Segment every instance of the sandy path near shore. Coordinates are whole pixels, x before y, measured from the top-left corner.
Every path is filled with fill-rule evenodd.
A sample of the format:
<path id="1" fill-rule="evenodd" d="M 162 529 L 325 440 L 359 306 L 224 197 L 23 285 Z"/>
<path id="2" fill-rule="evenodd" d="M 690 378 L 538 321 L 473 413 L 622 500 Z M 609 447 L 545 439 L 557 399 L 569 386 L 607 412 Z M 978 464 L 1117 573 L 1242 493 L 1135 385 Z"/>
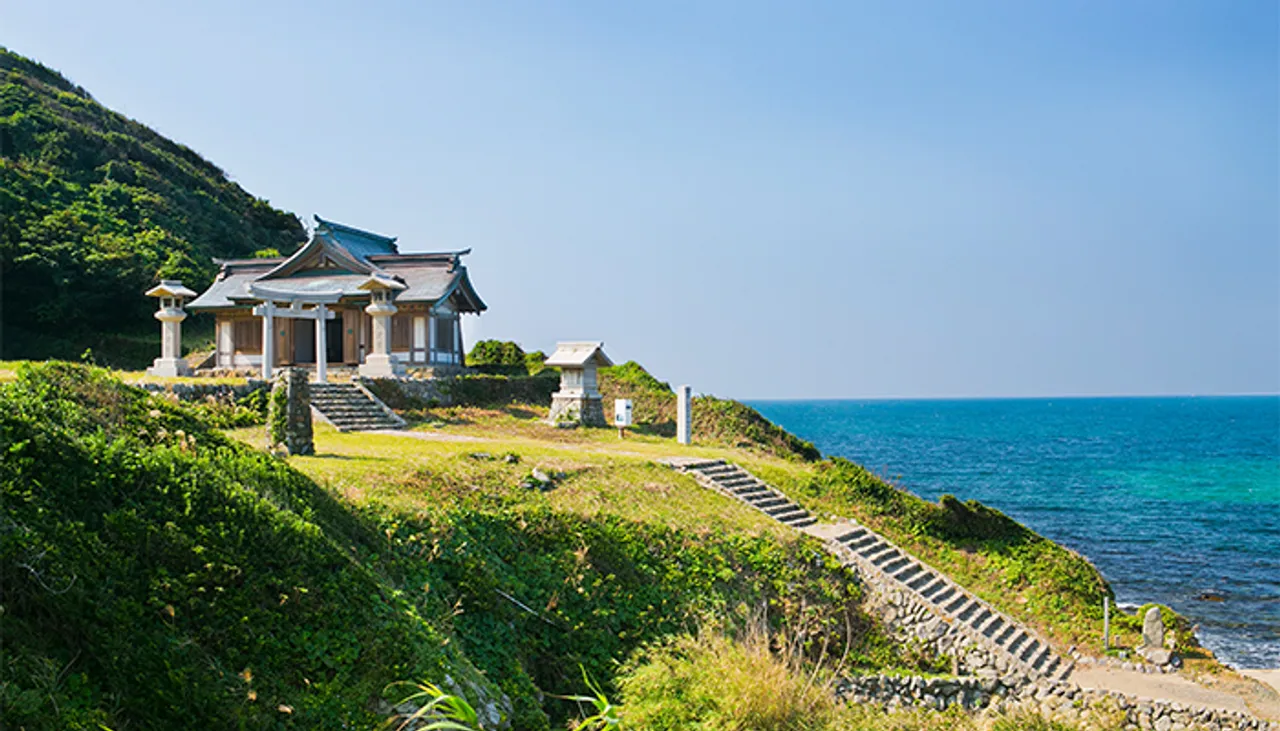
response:
<path id="1" fill-rule="evenodd" d="M 1069 680 L 1084 688 L 1121 692 L 1130 695 L 1180 703 L 1186 705 L 1251 713 L 1243 699 L 1237 696 L 1205 688 L 1187 679 L 1174 675 L 1151 675 L 1111 668 L 1090 667 L 1084 668 L 1077 667 Z"/>
<path id="2" fill-rule="evenodd" d="M 1270 686 L 1280 693 L 1280 669 L 1243 669 L 1236 672 L 1259 681 Z"/>

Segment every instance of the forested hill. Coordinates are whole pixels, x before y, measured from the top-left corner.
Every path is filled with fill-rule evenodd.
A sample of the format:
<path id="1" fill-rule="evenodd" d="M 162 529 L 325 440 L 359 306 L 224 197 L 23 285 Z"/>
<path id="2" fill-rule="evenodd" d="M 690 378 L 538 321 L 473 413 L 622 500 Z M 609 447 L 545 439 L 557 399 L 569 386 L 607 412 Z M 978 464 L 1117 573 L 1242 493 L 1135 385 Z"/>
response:
<path id="1" fill-rule="evenodd" d="M 293 250 L 305 233 L 296 216 L 279 210 L 230 181 L 222 170 L 192 150 L 99 104 L 90 94 L 55 71 L 0 47 L 0 276 L 3 329 L 0 334 L 3 358 L 77 357 L 89 347 L 98 359 L 119 366 L 140 366 L 158 354 L 158 331 L 151 315 L 155 305 L 141 295 L 158 277 L 178 278 L 198 292 L 217 274 L 211 258 L 249 256 L 262 249 Z"/>

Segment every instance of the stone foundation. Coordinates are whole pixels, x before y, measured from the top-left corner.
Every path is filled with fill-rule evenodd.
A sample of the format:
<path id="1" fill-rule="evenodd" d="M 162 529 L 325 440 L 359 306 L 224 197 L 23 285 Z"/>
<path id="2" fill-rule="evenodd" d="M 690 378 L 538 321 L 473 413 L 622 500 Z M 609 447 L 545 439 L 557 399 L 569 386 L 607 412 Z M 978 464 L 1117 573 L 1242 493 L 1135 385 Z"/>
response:
<path id="1" fill-rule="evenodd" d="M 203 401 L 210 398 L 218 400 L 237 400 L 255 391 L 267 389 L 270 385 L 269 381 L 250 379 L 243 384 L 209 383 L 161 383 L 147 382 L 136 384 L 139 388 L 158 395 L 170 396 L 180 401 Z"/>
<path id="2" fill-rule="evenodd" d="M 596 426 L 601 427 L 608 426 L 603 409 L 602 400 L 599 396 L 591 397 L 578 395 L 574 396 L 563 395 L 557 393 L 552 395 L 552 402 L 548 422 L 555 424 L 562 423 L 577 423 L 587 426 Z"/>
<path id="3" fill-rule="evenodd" d="M 1280 731 L 1280 724 L 1270 723 L 1239 712 L 1188 707 L 1182 704 L 1133 697 L 1113 692 L 1083 689 L 1068 683 L 1035 683 L 997 677 L 995 673 L 987 672 L 976 678 L 929 678 L 917 676 L 863 676 L 844 679 L 836 687 L 837 698 L 852 703 L 872 703 L 890 708 L 920 706 L 941 710 L 954 706 L 970 709 L 1014 710 L 1024 709 L 1067 721 L 1080 720 L 1091 712 L 1115 719 L 1125 731 L 1171 731 L 1189 729 L 1214 729 L 1218 731 Z"/>

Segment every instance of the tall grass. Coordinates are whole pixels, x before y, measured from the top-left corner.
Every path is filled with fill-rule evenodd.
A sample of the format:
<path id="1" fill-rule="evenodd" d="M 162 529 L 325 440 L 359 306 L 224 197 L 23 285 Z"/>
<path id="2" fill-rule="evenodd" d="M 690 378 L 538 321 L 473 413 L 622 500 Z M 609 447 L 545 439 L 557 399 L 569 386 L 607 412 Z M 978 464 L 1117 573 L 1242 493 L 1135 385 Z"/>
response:
<path id="1" fill-rule="evenodd" d="M 737 638 L 715 629 L 703 629 L 696 634 L 674 637 L 644 647 L 625 662 L 615 680 L 622 695 L 621 712 L 622 728 L 631 731 L 1097 731 L 1123 728 L 1123 718 L 1103 710 L 1074 723 L 1046 717 L 1033 708 L 970 713 L 956 706 L 941 712 L 924 708 L 888 710 L 874 705 L 845 705 L 837 701 L 833 691 L 842 669 L 843 659 L 821 653 L 816 659 L 806 654 L 794 639 L 768 634 L 765 623 L 754 623 Z"/>

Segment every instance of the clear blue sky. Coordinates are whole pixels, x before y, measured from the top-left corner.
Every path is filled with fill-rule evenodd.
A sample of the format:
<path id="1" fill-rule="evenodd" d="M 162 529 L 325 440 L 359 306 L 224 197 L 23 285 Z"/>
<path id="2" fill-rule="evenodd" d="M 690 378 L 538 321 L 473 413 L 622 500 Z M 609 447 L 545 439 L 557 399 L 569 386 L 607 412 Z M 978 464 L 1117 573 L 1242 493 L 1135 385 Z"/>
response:
<path id="1" fill-rule="evenodd" d="M 399 236 L 406 251 L 473 247 L 468 266 L 491 311 L 467 324 L 467 337 L 516 339 L 529 349 L 549 349 L 557 339 L 603 339 L 615 359 L 639 359 L 660 377 L 733 398 L 1280 392 L 1280 132 L 1277 4 L 1269 1 L 792 3 L 686 2 L 228 2 L 0 0 L 0 43 L 58 69 L 104 103 L 200 151 L 252 192 L 281 207 Z"/>

